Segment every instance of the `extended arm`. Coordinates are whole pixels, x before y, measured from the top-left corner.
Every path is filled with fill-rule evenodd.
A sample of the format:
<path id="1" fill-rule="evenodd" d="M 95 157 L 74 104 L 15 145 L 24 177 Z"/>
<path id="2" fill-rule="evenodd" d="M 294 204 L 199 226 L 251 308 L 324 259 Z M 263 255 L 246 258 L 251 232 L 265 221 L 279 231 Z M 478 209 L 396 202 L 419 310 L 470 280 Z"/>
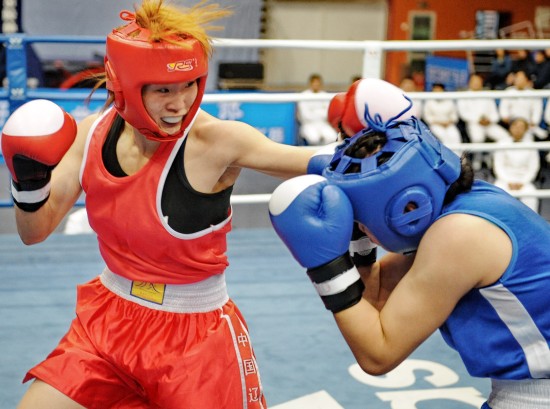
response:
<path id="1" fill-rule="evenodd" d="M 221 163 L 222 168 L 229 167 L 246 168 L 258 171 L 278 178 L 285 179 L 306 173 L 308 163 L 314 151 L 304 147 L 299 147 L 276 142 L 270 139 L 248 124 L 236 121 L 225 121 L 209 118 L 201 132 L 201 136 L 209 140 L 204 143 L 205 146 L 216 146 L 216 157 Z"/>

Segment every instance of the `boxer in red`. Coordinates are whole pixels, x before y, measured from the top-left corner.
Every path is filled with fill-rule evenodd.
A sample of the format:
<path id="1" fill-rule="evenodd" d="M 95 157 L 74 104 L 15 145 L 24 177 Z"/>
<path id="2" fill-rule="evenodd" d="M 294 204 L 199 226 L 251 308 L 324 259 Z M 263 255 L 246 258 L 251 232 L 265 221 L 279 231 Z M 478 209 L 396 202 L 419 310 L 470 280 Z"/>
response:
<path id="1" fill-rule="evenodd" d="M 273 142 L 256 129 L 244 123 L 217 119 L 200 109 L 208 71 L 211 23 L 230 14 L 226 10 L 202 2 L 188 9 L 165 4 L 160 0 L 145 0 L 132 12 L 121 12 L 124 24 L 107 36 L 105 62 L 108 97 L 104 110 L 83 120 L 76 129 L 73 119 L 49 100 L 30 101 L 12 114 L 3 129 L 2 148 L 13 179 L 12 187 L 18 231 L 24 244 L 40 243 L 53 232 L 84 191 L 89 222 L 96 234 L 106 268 L 97 278 L 79 287 L 75 320 L 52 353 L 28 372 L 25 381 L 34 379 L 18 408 L 88 408 L 95 409 L 134 408 L 193 409 L 216 408 L 266 408 L 258 367 L 245 321 L 227 293 L 224 272 L 227 266 L 226 237 L 231 228 L 230 194 L 242 168 L 249 168 L 284 179 L 305 173 L 313 151 Z"/>

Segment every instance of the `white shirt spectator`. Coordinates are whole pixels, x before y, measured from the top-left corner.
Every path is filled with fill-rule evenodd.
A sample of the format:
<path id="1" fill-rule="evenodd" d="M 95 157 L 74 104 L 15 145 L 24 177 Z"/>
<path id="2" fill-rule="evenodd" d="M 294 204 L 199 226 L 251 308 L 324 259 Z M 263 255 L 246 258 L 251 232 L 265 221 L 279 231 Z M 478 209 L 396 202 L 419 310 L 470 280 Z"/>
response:
<path id="1" fill-rule="evenodd" d="M 434 135 L 441 140 L 443 144 L 448 145 L 461 144 L 462 138 L 458 129 L 457 124 L 459 119 L 456 105 L 454 101 L 450 99 L 428 99 L 424 104 L 422 117 Z M 443 86 L 435 83 L 431 92 L 444 92 Z"/>
<path id="2" fill-rule="evenodd" d="M 510 192 L 527 193 L 537 191 L 534 183 L 540 169 L 540 158 L 538 150 L 533 149 L 515 150 L 496 150 L 493 157 L 493 169 L 496 179 L 494 184 L 499 187 Z M 510 134 L 514 143 L 521 143 L 525 141 L 529 141 L 528 132 L 528 125 L 526 120 L 519 118 L 512 121 L 510 125 Z M 535 197 L 521 197 L 521 201 L 535 211 L 538 212 L 539 204 L 539 199 Z"/>
<path id="3" fill-rule="evenodd" d="M 529 123 L 529 132 L 538 139 L 545 139 L 547 134 L 543 129 L 539 126 L 542 120 L 543 110 L 543 99 L 535 97 L 525 97 L 505 98 L 501 99 L 499 106 L 499 111 L 502 121 L 509 124 L 512 119 L 517 118 L 525 118 Z M 518 71 L 514 76 L 514 85 L 505 90 L 512 91 L 532 90 L 531 83 L 523 71 Z"/>
<path id="4" fill-rule="evenodd" d="M 501 141 L 510 139 L 508 133 L 502 126 L 498 125 L 500 118 L 495 99 L 489 98 L 465 98 L 457 101 L 457 107 L 459 116 L 465 123 L 467 133 L 471 143 L 481 143 L 486 142 L 488 138 L 493 141 Z M 475 92 L 483 90 L 483 79 L 478 75 L 473 74 L 470 78 L 469 83 L 469 91 Z"/>
<path id="5" fill-rule="evenodd" d="M 324 145 L 336 141 L 337 137 L 337 133 L 328 122 L 327 114 L 330 101 L 328 100 L 310 101 L 300 101 L 297 105 L 297 118 L 299 122 L 299 135 L 306 141 L 308 145 Z M 309 95 L 317 94 L 320 95 L 327 93 L 322 89 L 322 78 L 317 74 L 313 74 L 310 78 L 310 88 L 302 92 Z"/>

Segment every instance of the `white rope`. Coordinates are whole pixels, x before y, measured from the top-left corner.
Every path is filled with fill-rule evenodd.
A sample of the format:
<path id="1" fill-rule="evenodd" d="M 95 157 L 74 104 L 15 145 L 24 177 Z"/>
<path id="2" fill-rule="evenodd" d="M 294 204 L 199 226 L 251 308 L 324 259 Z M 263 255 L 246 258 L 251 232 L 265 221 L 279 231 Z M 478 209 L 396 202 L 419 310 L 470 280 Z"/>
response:
<path id="1" fill-rule="evenodd" d="M 451 144 L 445 145 L 454 151 L 461 152 L 488 152 L 500 150 L 522 150 L 526 149 L 545 150 L 550 150 L 550 142 L 537 142 L 507 143 L 501 142 L 499 143 L 471 143 Z M 231 204 L 257 204 L 268 203 L 272 194 L 243 194 L 241 195 L 235 195 L 231 197 Z M 518 198 L 525 197 L 535 197 L 543 199 L 550 198 L 550 189 L 539 189 L 533 192 L 524 193 L 514 192 L 510 192 L 511 195 Z M 304 148 L 315 150 L 320 149 L 320 146 L 309 146 Z"/>
<path id="2" fill-rule="evenodd" d="M 507 49 L 528 49 L 532 50 L 550 48 L 550 39 L 519 39 L 497 40 L 417 40 L 411 41 L 389 40 L 382 41 L 372 40 L 363 41 L 315 40 L 260 39 L 246 39 L 214 38 L 213 43 L 214 47 L 227 48 L 282 48 L 305 49 L 315 49 L 345 51 L 353 50 L 362 51 L 376 49 L 384 51 L 431 51 L 454 50 L 464 51 L 469 50 L 494 50 L 498 48 Z"/>
<path id="3" fill-rule="evenodd" d="M 491 98 L 495 99 L 508 98 L 545 98 L 550 97 L 550 89 L 532 90 L 524 90 L 520 91 L 516 90 L 490 91 L 453 91 L 437 92 L 408 92 L 407 95 L 412 99 L 468 99 Z"/>
<path id="4" fill-rule="evenodd" d="M 525 192 L 519 193 L 515 193 L 512 191 L 509 192 L 512 196 L 520 198 L 523 197 L 535 197 L 544 199 L 545 198 L 550 198 L 550 189 L 540 189 L 529 193 Z"/>
<path id="5" fill-rule="evenodd" d="M 527 149 L 542 150 L 550 150 L 550 142 L 525 142 L 517 143 L 500 142 L 496 143 L 470 143 L 450 144 L 444 145 L 456 152 L 490 152 L 500 150 L 523 150 Z M 305 149 L 317 150 L 321 148 L 321 146 L 304 146 Z"/>
<path id="6" fill-rule="evenodd" d="M 266 203 L 271 199 L 271 194 L 245 194 L 241 195 L 237 195 L 231 196 L 231 204 L 249 204 Z"/>
<path id="7" fill-rule="evenodd" d="M 203 101 L 213 103 L 217 102 L 221 103 L 228 102 L 249 102 L 272 103 L 287 102 L 310 101 L 330 101 L 336 93 L 327 92 L 325 93 L 306 93 L 298 92 L 294 93 L 248 92 L 231 92 L 227 93 L 206 93 L 203 98 Z M 468 99 L 491 98 L 495 99 L 506 98 L 546 98 L 550 97 L 550 89 L 542 90 L 529 90 L 519 91 L 515 90 L 495 91 L 466 91 L 440 92 L 436 93 L 432 92 L 407 92 L 406 95 L 413 99 L 429 100 L 430 99 Z"/>
<path id="8" fill-rule="evenodd" d="M 231 196 L 231 205 L 240 204 L 257 204 L 268 203 L 271 197 L 271 194 L 249 194 L 245 195 L 239 195 Z M 550 198 L 550 189 L 539 189 L 532 192 L 525 192 L 519 193 L 509 192 L 512 196 L 520 198 L 521 197 L 535 197 L 543 199 L 546 198 Z"/>
<path id="9" fill-rule="evenodd" d="M 450 144 L 446 145 L 448 148 L 456 152 L 466 151 L 471 152 L 488 152 L 500 150 L 523 150 L 527 149 L 540 150 L 550 150 L 550 142 L 529 142 L 513 143 L 499 142 L 497 143 L 472 143 Z"/>

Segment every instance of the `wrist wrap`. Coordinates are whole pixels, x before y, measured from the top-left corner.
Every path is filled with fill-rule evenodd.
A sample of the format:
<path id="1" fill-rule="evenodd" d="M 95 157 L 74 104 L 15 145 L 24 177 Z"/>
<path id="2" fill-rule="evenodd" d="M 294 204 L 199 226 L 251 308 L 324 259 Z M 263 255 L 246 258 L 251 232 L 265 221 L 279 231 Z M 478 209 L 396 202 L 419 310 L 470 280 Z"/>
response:
<path id="1" fill-rule="evenodd" d="M 30 212 L 34 212 L 44 205 L 48 198 L 50 193 L 50 184 L 52 167 L 21 155 L 14 155 L 13 162 L 14 172 L 18 181 L 12 180 L 11 187 L 11 194 L 14 202 L 20 209 Z"/>
<path id="2" fill-rule="evenodd" d="M 326 308 L 334 313 L 344 310 L 356 304 L 360 301 L 364 289 L 364 285 L 358 272 L 351 259 L 349 253 L 346 253 L 341 256 L 323 265 L 313 268 L 307 270 L 307 274 L 315 287 L 323 302 Z"/>
<path id="3" fill-rule="evenodd" d="M 355 266 L 360 267 L 372 265 L 377 260 L 377 247 L 359 228 L 355 221 L 349 248 L 349 251 Z"/>

